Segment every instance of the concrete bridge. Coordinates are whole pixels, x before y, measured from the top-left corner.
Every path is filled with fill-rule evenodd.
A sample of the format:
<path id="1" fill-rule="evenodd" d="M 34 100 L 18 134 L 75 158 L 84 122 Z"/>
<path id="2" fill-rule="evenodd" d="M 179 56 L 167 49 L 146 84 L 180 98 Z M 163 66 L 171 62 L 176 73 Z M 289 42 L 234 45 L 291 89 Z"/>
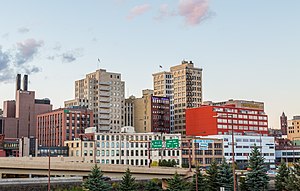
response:
<path id="1" fill-rule="evenodd" d="M 44 176 L 48 176 L 48 157 L 17 157 L 13 158 L 0 158 L 0 178 L 13 177 L 27 177 Z M 176 171 L 179 175 L 187 177 L 191 175 L 187 169 L 178 168 L 162 167 L 152 167 L 123 165 L 98 164 L 105 176 L 111 177 L 113 179 L 121 179 L 123 175 L 127 168 L 129 168 L 133 176 L 137 179 L 150 179 L 154 178 L 163 179 L 172 177 Z M 82 158 L 78 157 L 52 157 L 50 165 L 50 172 L 51 176 L 56 177 L 70 177 L 77 176 L 86 177 L 90 173 L 92 168 L 96 164 L 92 163 L 83 163 Z"/>

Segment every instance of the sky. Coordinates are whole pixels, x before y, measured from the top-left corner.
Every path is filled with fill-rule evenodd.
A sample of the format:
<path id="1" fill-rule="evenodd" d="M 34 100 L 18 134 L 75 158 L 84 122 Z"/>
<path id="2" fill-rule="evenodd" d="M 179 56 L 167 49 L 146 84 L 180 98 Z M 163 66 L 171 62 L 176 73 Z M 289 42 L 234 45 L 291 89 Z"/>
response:
<path id="1" fill-rule="evenodd" d="M 241 1 L 231 0 L 162 0 L 150 1 L 116 0 L 104 1 L 88 0 L 84 1 L 74 0 L 53 0 L 49 1 L 31 0 L 24 1 L 8 0 L 1 1 L 0 23 L 0 109 L 4 100 L 15 100 L 15 77 L 17 73 L 29 74 L 29 90 L 35 90 L 37 98 L 49 98 L 55 108 L 62 107 L 64 100 L 74 99 L 74 82 L 100 67 L 110 72 L 121 73 L 126 86 L 125 95 L 141 96 L 142 89 L 153 88 L 152 81 L 152 73 L 160 71 L 159 65 L 163 66 L 162 70 L 168 70 L 172 66 L 180 64 L 182 60 L 192 60 L 196 67 L 203 68 L 203 100 L 220 101 L 231 99 L 241 99 L 265 102 L 265 110 L 269 117 L 269 128 L 280 128 L 279 117 L 284 111 L 290 120 L 295 115 L 300 114 L 300 90 L 299 86 L 300 78 L 300 56 L 299 52 L 300 44 L 300 1 L 264 0 Z"/>

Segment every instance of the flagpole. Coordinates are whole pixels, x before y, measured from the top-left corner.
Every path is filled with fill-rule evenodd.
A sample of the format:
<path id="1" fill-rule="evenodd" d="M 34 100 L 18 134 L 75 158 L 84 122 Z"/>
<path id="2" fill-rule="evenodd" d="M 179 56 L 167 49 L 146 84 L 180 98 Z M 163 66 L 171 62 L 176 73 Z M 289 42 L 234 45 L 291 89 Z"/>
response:
<path id="1" fill-rule="evenodd" d="M 99 64 L 101 63 L 99 58 L 98 57 L 97 68 L 98 70 L 99 68 Z"/>

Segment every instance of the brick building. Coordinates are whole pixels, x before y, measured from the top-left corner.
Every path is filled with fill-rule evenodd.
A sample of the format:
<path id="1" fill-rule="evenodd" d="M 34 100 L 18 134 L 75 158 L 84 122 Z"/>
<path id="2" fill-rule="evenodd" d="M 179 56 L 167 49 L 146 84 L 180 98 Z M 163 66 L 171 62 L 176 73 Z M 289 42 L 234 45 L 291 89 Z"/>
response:
<path id="1" fill-rule="evenodd" d="M 187 109 L 186 113 L 187 135 L 197 136 L 214 135 L 222 134 L 226 135 L 231 133 L 232 129 L 234 130 L 235 134 L 260 134 L 266 136 L 268 135 L 268 118 L 264 111 L 264 105 L 262 102 L 258 102 L 239 100 L 230 100 L 226 102 L 221 102 L 217 103 L 207 102 L 199 108 L 195 108 Z"/>
<path id="2" fill-rule="evenodd" d="M 64 141 L 68 140 L 72 140 L 79 137 L 79 134 L 83 134 L 85 129 L 94 125 L 93 122 L 93 111 L 86 109 L 69 109 L 61 108 L 47 113 L 41 114 L 37 116 L 37 130 L 38 146 L 64 146 Z"/>

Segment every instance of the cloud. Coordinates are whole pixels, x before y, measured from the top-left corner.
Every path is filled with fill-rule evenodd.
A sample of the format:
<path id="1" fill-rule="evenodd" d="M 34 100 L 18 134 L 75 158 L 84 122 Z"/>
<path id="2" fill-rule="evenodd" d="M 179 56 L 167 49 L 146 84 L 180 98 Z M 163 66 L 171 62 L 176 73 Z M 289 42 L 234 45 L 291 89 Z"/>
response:
<path id="1" fill-rule="evenodd" d="M 21 33 L 25 33 L 29 32 L 29 29 L 25 27 L 22 27 L 18 29 L 18 32 Z"/>
<path id="2" fill-rule="evenodd" d="M 0 71 L 0 82 L 6 83 L 11 82 L 12 82 L 15 77 L 14 75 L 15 75 L 14 71 L 8 68 L 3 71 Z"/>
<path id="3" fill-rule="evenodd" d="M 157 20 L 162 20 L 166 18 L 167 17 L 172 16 L 171 12 L 169 10 L 168 4 L 164 4 L 160 5 L 160 6 L 158 15 L 153 18 Z"/>
<path id="4" fill-rule="evenodd" d="M 208 12 L 209 10 L 208 0 L 180 0 L 179 3 L 178 10 L 179 8 L 179 15 L 184 17 L 185 18 L 185 22 L 187 25 L 194 26 L 200 23 L 207 18 L 208 18 L 209 14 Z"/>
<path id="5" fill-rule="evenodd" d="M 38 52 L 39 48 L 43 46 L 43 41 L 37 41 L 34 39 L 28 39 L 23 42 L 19 42 L 17 43 L 17 47 L 16 62 L 19 65 L 21 65 L 27 62 L 31 61 Z"/>
<path id="6" fill-rule="evenodd" d="M 14 64 L 18 62 L 15 60 L 19 57 L 16 56 L 20 54 L 20 52 L 16 52 L 12 50 L 4 51 L 2 51 L 2 47 L 0 45 L 0 82 L 6 83 L 11 82 L 13 82 L 13 80 L 15 77 L 16 73 L 23 73 L 30 74 L 39 72 L 40 70 L 41 69 L 36 66 L 32 65 L 30 65 L 26 62 L 18 63 L 20 64 Z M 29 52 L 28 55 L 30 55 Z"/>
<path id="7" fill-rule="evenodd" d="M 65 63 L 69 63 L 75 61 L 76 59 L 75 55 L 71 53 L 63 53 L 62 56 L 62 61 Z"/>
<path id="8" fill-rule="evenodd" d="M 62 50 L 61 49 L 61 45 L 58 43 L 57 42 L 53 48 L 53 50 L 58 51 Z"/>
<path id="9" fill-rule="evenodd" d="M 8 38 L 9 37 L 9 33 L 4 33 L 3 35 L 2 33 L 2 38 Z"/>
<path id="10" fill-rule="evenodd" d="M 98 43 L 98 40 L 95 36 L 93 39 L 92 37 L 92 42 L 96 43 L 97 41 Z"/>
<path id="11" fill-rule="evenodd" d="M 144 5 L 139 5 L 134 7 L 130 10 L 129 15 L 126 17 L 130 20 L 131 20 L 137 16 L 141 15 L 149 10 L 151 6 L 148 4 L 142 4 Z"/>
<path id="12" fill-rule="evenodd" d="M 41 71 L 41 69 L 35 66 L 31 66 L 24 68 L 25 73 L 28 74 L 37 73 Z"/>
<path id="13" fill-rule="evenodd" d="M 55 56 L 47 56 L 46 58 L 49 60 L 54 60 L 55 58 Z"/>
<path id="14" fill-rule="evenodd" d="M 63 53 L 59 53 L 55 55 L 52 55 L 45 57 L 49 60 L 55 60 L 57 58 L 62 59 L 60 60 L 64 63 L 70 63 L 77 60 L 79 56 L 80 57 L 81 57 L 83 53 L 83 49 L 82 48 L 78 48 L 76 49 L 67 51 Z"/>
<path id="15" fill-rule="evenodd" d="M 1 71 L 7 68 L 10 61 L 10 57 L 8 53 L 2 52 L 2 48 L 0 45 L 0 71 Z"/>

